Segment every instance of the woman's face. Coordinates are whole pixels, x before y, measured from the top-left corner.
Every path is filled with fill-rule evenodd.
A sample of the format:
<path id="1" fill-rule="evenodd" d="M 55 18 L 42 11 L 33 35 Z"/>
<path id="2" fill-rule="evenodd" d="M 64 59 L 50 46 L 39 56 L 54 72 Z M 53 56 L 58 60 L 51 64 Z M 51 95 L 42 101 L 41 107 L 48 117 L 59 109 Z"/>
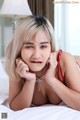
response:
<path id="1" fill-rule="evenodd" d="M 30 39 L 30 40 L 23 44 L 23 46 L 21 52 L 21 56 L 24 62 L 27 64 L 31 71 L 36 72 L 41 71 L 44 67 L 46 64 L 51 52 L 51 47 L 49 37 L 44 31 L 38 31 L 35 36 Z"/>

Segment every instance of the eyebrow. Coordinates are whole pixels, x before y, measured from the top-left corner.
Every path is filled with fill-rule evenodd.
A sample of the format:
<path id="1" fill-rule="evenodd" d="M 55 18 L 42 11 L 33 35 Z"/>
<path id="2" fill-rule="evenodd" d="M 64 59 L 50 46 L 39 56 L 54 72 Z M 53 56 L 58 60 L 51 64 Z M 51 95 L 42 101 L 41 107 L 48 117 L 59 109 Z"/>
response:
<path id="1" fill-rule="evenodd" d="M 34 45 L 34 43 L 32 42 L 26 42 L 23 44 L 30 45 Z M 40 42 L 40 44 L 49 44 L 49 42 L 47 41 L 45 42 Z"/>
<path id="2" fill-rule="evenodd" d="M 26 42 L 23 44 L 32 45 L 34 44 L 31 42 Z"/>
<path id="3" fill-rule="evenodd" d="M 42 42 L 39 44 L 49 44 L 49 42 Z"/>

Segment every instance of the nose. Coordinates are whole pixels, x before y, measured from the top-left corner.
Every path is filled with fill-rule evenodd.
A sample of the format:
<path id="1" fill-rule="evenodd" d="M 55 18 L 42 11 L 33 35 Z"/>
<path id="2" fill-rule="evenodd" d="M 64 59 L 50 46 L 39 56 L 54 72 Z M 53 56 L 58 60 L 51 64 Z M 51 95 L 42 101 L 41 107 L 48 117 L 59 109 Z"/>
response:
<path id="1" fill-rule="evenodd" d="M 38 60 L 39 59 L 41 58 L 41 52 L 39 48 L 36 48 L 33 53 L 33 58 Z"/>

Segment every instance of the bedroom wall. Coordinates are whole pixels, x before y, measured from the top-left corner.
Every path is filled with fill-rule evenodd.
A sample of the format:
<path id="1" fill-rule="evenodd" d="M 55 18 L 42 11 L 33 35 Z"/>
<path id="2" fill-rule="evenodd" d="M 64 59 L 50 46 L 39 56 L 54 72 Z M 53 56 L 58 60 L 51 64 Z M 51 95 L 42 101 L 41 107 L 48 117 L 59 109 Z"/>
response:
<path id="1" fill-rule="evenodd" d="M 3 96 L 4 98 L 7 93 L 8 95 L 9 84 L 9 80 L 7 75 L 4 69 L 4 64 L 5 54 L 6 48 L 8 44 L 8 43 L 10 40 L 12 36 L 12 22 L 10 18 L 6 18 L 2 16 L 0 16 L 0 97 Z M 0 0 L 0 8 L 1 10 L 1 6 L 3 2 L 3 0 Z"/>
<path id="2" fill-rule="evenodd" d="M 2 59 L 5 55 L 6 48 L 8 44 L 8 43 L 10 40 L 12 36 L 12 20 L 9 18 L 4 17 L 6 16 L 0 16 L 0 59 Z M 3 2 L 3 0 L 0 0 L 0 8 L 1 10 L 1 6 Z"/>

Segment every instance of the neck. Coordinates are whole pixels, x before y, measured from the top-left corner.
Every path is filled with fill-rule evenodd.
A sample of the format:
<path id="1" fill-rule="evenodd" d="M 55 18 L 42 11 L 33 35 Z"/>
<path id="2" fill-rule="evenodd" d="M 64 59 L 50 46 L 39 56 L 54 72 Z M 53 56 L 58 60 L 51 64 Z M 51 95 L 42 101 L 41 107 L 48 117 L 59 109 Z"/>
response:
<path id="1" fill-rule="evenodd" d="M 47 70 L 48 69 L 48 65 L 44 65 L 46 66 L 40 71 L 36 72 L 33 73 L 36 74 L 36 77 L 39 78 L 43 76 Z M 32 72 L 32 71 L 31 70 L 31 72 Z"/>
<path id="2" fill-rule="evenodd" d="M 47 70 L 48 69 L 48 65 L 46 65 L 41 71 L 37 72 L 36 71 L 36 75 L 38 78 L 43 76 Z"/>

